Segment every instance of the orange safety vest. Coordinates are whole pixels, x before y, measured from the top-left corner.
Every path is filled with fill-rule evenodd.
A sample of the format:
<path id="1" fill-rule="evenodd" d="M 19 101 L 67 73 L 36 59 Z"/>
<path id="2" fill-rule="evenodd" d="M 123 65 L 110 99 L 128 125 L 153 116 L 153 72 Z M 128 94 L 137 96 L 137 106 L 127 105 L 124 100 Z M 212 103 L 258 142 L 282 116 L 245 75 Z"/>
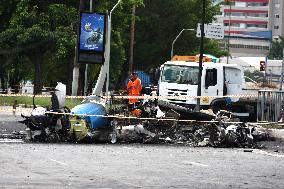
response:
<path id="1" fill-rule="evenodd" d="M 142 84 L 140 79 L 138 78 L 137 78 L 133 81 L 130 80 L 127 85 L 127 88 L 129 96 L 139 96 L 141 92 L 142 88 Z M 139 101 L 139 99 L 137 98 L 130 98 L 129 100 L 129 104 L 131 104 Z"/>

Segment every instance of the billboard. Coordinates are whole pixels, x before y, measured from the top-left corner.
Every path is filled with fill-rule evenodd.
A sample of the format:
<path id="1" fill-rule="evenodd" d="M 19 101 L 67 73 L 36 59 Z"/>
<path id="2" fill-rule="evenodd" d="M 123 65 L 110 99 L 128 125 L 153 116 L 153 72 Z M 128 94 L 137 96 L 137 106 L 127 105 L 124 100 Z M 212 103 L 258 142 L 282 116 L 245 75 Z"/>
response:
<path id="1" fill-rule="evenodd" d="M 102 64 L 104 63 L 105 40 L 106 34 L 106 14 L 81 12 L 80 15 L 80 23 L 79 30 L 78 45 L 77 50 L 78 48 L 78 63 Z"/>

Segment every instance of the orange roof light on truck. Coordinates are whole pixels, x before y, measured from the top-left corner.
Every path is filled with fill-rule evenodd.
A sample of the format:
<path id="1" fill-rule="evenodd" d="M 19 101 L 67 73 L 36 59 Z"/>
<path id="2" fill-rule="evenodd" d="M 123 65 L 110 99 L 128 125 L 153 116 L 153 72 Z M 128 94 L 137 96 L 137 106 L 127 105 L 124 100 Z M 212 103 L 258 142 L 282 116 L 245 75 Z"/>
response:
<path id="1" fill-rule="evenodd" d="M 176 55 L 172 57 L 171 61 L 182 61 L 193 62 L 197 62 L 199 61 L 199 57 L 198 55 L 194 56 L 182 56 Z M 204 56 L 203 58 L 203 62 L 211 62 L 212 60 L 213 59 Z"/>

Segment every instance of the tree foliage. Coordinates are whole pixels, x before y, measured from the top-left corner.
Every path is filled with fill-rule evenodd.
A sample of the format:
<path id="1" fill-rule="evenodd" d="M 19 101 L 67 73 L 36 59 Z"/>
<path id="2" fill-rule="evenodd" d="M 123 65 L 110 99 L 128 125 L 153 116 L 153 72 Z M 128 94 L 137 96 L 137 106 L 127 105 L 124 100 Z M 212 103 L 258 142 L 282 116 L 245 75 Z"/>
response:
<path id="1" fill-rule="evenodd" d="M 272 47 L 269 54 L 268 58 L 271 59 L 277 59 L 279 60 L 283 58 L 283 54 L 284 42 L 284 36 L 280 37 L 280 40 L 276 41 L 275 40 L 272 44 Z"/>
<path id="2" fill-rule="evenodd" d="M 264 75 L 261 71 L 257 70 L 252 71 L 248 70 L 245 70 L 244 73 L 245 76 L 249 78 L 245 78 L 247 82 L 251 82 L 252 81 L 260 83 L 260 82 L 264 81 Z"/>
<path id="3" fill-rule="evenodd" d="M 198 24 L 201 23 L 202 4 L 200 0 L 181 0 L 177 1 L 167 0 L 157 0 L 154 2 L 151 0 L 144 0 L 145 7 L 138 8 L 137 15 L 139 18 L 137 25 L 135 53 L 135 61 L 136 69 L 147 69 L 154 66 L 157 66 L 170 59 L 171 46 L 173 41 L 182 29 L 186 28 L 189 29 L 196 29 Z M 197 32 L 193 31 L 184 31 L 175 44 L 174 49 L 174 54 L 183 55 L 188 55 L 199 54 L 200 39 L 195 36 Z M 220 7 L 211 3 L 211 1 L 207 1 L 206 10 L 206 17 L 205 22 L 210 23 L 218 12 Z M 216 41 L 205 39 L 205 53 L 212 53 L 215 55 L 223 54 L 218 50 L 218 46 Z"/>
<path id="4" fill-rule="evenodd" d="M 26 56 L 28 61 L 25 63 L 21 63 L 29 65 L 27 62 L 31 62 L 33 65 L 32 72 L 30 72 L 34 77 L 35 93 L 40 93 L 43 83 L 48 84 L 54 80 L 51 79 L 43 80 L 42 76 L 45 70 L 42 69 L 44 63 L 48 64 L 56 63 L 56 67 L 51 74 L 53 78 L 58 78 L 55 76 L 62 76 L 62 74 L 68 70 L 63 68 L 67 66 L 61 65 L 63 61 L 75 55 L 74 54 L 71 49 L 74 49 L 76 41 L 76 34 L 73 30 L 72 24 L 77 20 L 77 10 L 64 4 L 58 4 L 54 1 L 42 1 L 20 0 L 17 5 L 14 13 L 6 30 L 0 34 L 0 45 L 7 50 L 2 53 L 7 57 L 11 57 Z M 72 56 L 67 57 L 71 52 Z"/>
<path id="5" fill-rule="evenodd" d="M 7 27 L 9 25 L 9 21 L 12 15 L 16 8 L 16 5 L 19 0 L 2 0 L 0 3 L 0 32 L 4 31 Z M 1 46 L 0 47 L 0 81 L 1 85 L 0 88 L 4 89 L 5 88 L 4 84 L 7 80 L 8 75 L 6 70 L 8 70 L 11 65 L 9 67 L 7 59 L 3 54 L 3 53 L 5 49 Z"/>
<path id="6" fill-rule="evenodd" d="M 42 85 L 54 86 L 56 81 L 60 81 L 64 83 L 70 83 L 70 76 L 74 60 L 77 35 L 79 4 L 79 0 L 51 0 L 47 1 L 39 0 L 1 0 L 0 5 L 0 56 L 1 60 L 0 69 L 0 79 L 7 78 L 7 73 L 10 74 L 15 85 L 22 80 L 33 79 L 37 93 L 41 90 Z M 199 0 L 180 0 L 176 1 L 170 0 L 128 0 L 121 3 L 113 13 L 112 20 L 110 73 L 111 83 L 115 85 L 119 82 L 119 78 L 128 71 L 128 57 L 130 33 L 130 24 L 132 19 L 132 7 L 137 6 L 136 25 L 136 33 L 134 63 L 134 68 L 146 70 L 151 67 L 161 65 L 164 61 L 169 59 L 171 43 L 182 28 L 196 28 L 201 19 L 201 4 Z M 200 39 L 195 36 L 195 32 L 185 32 L 177 42 L 175 46 L 175 52 L 178 54 L 189 54 L 198 53 Z M 117 2 L 117 0 L 102 0 L 94 2 L 94 12 L 108 13 Z M 219 7 L 214 5 L 209 1 L 207 1 L 206 14 L 206 22 L 211 22 L 215 14 L 219 11 Z M 205 40 L 205 52 L 219 55 L 223 53 L 217 47 L 216 41 Z M 97 76 L 100 68 L 99 66 L 91 66 L 89 72 L 90 80 L 94 80 Z M 88 1 L 84 1 L 88 10 Z"/>

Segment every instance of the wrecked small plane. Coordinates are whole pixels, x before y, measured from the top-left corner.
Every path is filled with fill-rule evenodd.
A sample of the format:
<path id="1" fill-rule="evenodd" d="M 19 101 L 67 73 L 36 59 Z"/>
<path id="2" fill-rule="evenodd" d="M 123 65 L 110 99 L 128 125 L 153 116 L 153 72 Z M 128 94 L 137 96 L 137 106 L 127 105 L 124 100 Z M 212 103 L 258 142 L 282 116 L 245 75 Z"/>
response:
<path id="1" fill-rule="evenodd" d="M 81 104 L 76 106 L 71 111 L 65 106 L 66 86 L 59 82 L 52 94 L 51 100 L 52 104 L 50 108 L 39 107 L 35 107 L 30 114 L 24 113 L 21 116 L 25 118 L 22 122 L 27 126 L 26 131 L 26 141 L 51 142 L 85 142 L 99 141 L 103 142 L 110 141 L 116 141 L 113 134 L 112 135 L 114 129 L 110 125 L 109 119 L 106 116 L 105 102 L 101 98 L 94 96 L 90 96 L 83 100 Z"/>
<path id="2" fill-rule="evenodd" d="M 26 141 L 51 142 L 55 142 L 66 141 L 69 139 L 68 132 L 70 130 L 70 126 L 68 113 L 70 113 L 70 110 L 64 106 L 65 102 L 66 91 L 66 87 L 63 83 L 58 83 L 56 87 L 54 92 L 52 92 L 52 96 L 51 98 L 52 104 L 50 108 L 37 107 L 36 108 L 34 104 L 34 110 L 30 113 L 22 113 L 21 116 L 26 119 L 19 121 L 27 126 L 26 131 Z M 34 97 L 33 100 L 34 102 Z"/>
<path id="3" fill-rule="evenodd" d="M 71 124 L 70 133 L 69 131 L 70 136 L 73 141 L 94 141 L 103 142 L 110 141 L 115 142 L 115 138 L 114 129 L 111 125 L 109 120 L 107 116 L 104 99 L 102 99 L 96 96 L 88 96 L 81 104 L 74 107 L 71 111 L 70 126 Z"/>
<path id="4" fill-rule="evenodd" d="M 51 99 L 53 105 L 49 108 L 38 107 L 33 110 L 30 115 L 22 114 L 25 119 L 23 122 L 27 125 L 26 136 L 27 141 L 50 142 L 109 142 L 113 143 L 120 142 L 164 143 L 179 144 L 194 146 L 231 147 L 254 147 L 254 139 L 256 135 L 255 128 L 240 122 L 231 112 L 225 111 L 220 111 L 216 114 L 207 110 L 198 113 L 185 110 L 183 114 L 179 114 L 174 109 L 162 113 L 157 104 L 157 101 L 152 99 L 143 101 L 134 108 L 123 107 L 119 110 L 115 108 L 109 110 L 110 115 L 106 112 L 105 99 L 92 95 L 83 100 L 81 104 L 76 106 L 71 110 L 64 107 L 66 86 L 59 82 Z M 187 122 L 182 121 L 187 113 L 187 118 L 192 118 L 196 117 L 212 121 L 207 123 Z M 137 119 L 130 113 L 134 110 L 140 110 L 139 119 Z M 131 117 L 134 119 L 126 119 L 122 116 Z M 123 115 L 119 115 L 122 111 Z"/>

